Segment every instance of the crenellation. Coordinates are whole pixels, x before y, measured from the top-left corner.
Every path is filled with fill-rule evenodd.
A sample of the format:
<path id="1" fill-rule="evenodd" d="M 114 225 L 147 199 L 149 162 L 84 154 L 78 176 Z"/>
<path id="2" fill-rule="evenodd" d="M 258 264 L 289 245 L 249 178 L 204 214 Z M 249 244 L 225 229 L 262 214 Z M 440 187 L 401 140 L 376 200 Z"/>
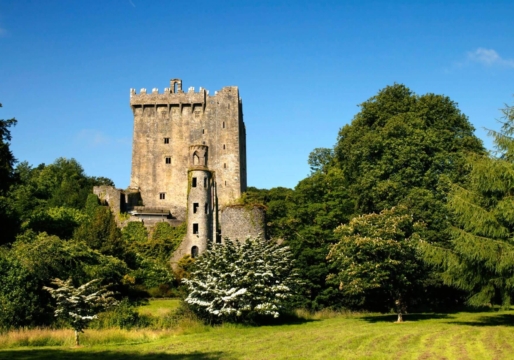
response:
<path id="1" fill-rule="evenodd" d="M 130 103 L 134 117 L 134 127 L 131 181 L 130 187 L 139 189 L 142 203 L 149 209 L 166 209 L 170 212 L 168 218 L 177 221 L 188 221 L 193 216 L 208 223 L 197 223 L 199 234 L 193 233 L 188 224 L 188 238 L 184 250 L 187 254 L 192 250 L 187 248 L 196 245 L 201 252 L 204 248 L 204 241 L 215 239 L 219 234 L 218 221 L 220 208 L 234 202 L 246 189 L 246 138 L 242 109 L 242 102 L 237 86 L 229 86 L 214 92 L 213 96 L 209 95 L 209 91 L 201 87 L 197 93 L 193 87 L 189 87 L 187 92 L 182 91 L 182 80 L 172 79 L 169 86 L 161 94 L 156 87 L 148 94 L 144 88 L 138 95 L 132 88 L 130 92 Z M 200 187 L 191 192 L 191 177 L 209 179 L 208 193 L 202 192 Z M 192 205 L 202 203 L 211 215 L 196 213 L 188 214 L 190 201 Z M 163 213 L 138 211 L 149 219 Z"/>

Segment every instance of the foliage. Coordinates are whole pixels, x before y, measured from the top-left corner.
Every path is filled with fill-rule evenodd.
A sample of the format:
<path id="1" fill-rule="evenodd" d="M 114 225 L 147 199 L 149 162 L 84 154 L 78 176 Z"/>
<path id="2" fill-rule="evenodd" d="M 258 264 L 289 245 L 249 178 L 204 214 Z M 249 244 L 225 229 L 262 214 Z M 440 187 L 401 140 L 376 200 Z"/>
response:
<path id="1" fill-rule="evenodd" d="M 194 267 L 194 265 L 195 259 L 190 256 L 192 255 L 188 254 L 185 254 L 177 263 L 177 264 L 176 268 L 174 272 L 175 277 L 178 282 L 181 283 L 184 278 L 189 278 Z"/>
<path id="2" fill-rule="evenodd" d="M 94 279 L 78 287 L 74 287 L 71 278 L 65 281 L 56 278 L 51 281 L 58 288 L 46 287 L 42 288 L 49 292 L 56 301 L 56 305 L 55 316 L 64 319 L 75 331 L 76 346 L 79 346 L 79 340 L 78 333 L 83 331 L 87 326 L 89 322 L 97 317 L 97 313 L 103 309 L 117 304 L 116 300 L 112 297 L 113 293 L 107 290 L 106 287 L 99 287 L 100 279 Z"/>
<path id="3" fill-rule="evenodd" d="M 442 177 L 456 183 L 461 183 L 466 173 L 466 154 L 471 153 L 484 154 L 481 142 L 473 133 L 474 129 L 466 117 L 448 97 L 432 94 L 416 95 L 403 85 L 397 84 L 382 89 L 378 94 L 361 104 L 361 110 L 354 118 L 350 125 L 346 125 L 340 130 L 338 141 L 335 147 L 335 157 L 349 186 L 350 195 L 355 201 L 357 213 L 362 214 L 377 212 L 402 204 L 409 207 L 416 218 L 428 224 L 423 236 L 430 242 L 447 242 L 448 213 L 445 206 L 447 187 L 447 181 L 442 181 Z"/>
<path id="4" fill-rule="evenodd" d="M 9 128 L 17 124 L 17 120 L 15 118 L 6 120 L 0 119 L 0 196 L 5 195 L 9 189 L 10 186 L 14 183 L 16 179 L 14 171 L 14 165 L 16 160 L 10 149 L 11 134 Z M 0 104 L 0 108 L 3 106 Z"/>
<path id="5" fill-rule="evenodd" d="M 416 254 L 416 247 L 420 237 L 415 231 L 421 229 L 421 225 L 415 223 L 404 207 L 397 207 L 390 210 L 384 210 L 379 214 L 372 214 L 364 215 L 354 218 L 346 225 L 340 225 L 335 232 L 341 236 L 341 240 L 330 248 L 328 258 L 337 273 L 329 275 L 329 282 L 338 286 L 345 296 L 358 299 L 357 303 L 361 306 L 366 303 L 378 299 L 392 308 L 396 307 L 398 315 L 398 321 L 402 321 L 402 315 L 405 311 L 409 297 L 422 279 L 422 268 Z"/>
<path id="6" fill-rule="evenodd" d="M 141 222 L 132 221 L 127 223 L 125 227 L 121 230 L 123 239 L 129 246 L 135 243 L 143 243 L 148 241 L 148 233 L 143 223 Z"/>
<path id="7" fill-rule="evenodd" d="M 135 304 L 131 302 L 128 298 L 123 298 L 116 306 L 111 308 L 104 312 L 99 313 L 95 319 L 90 323 L 89 327 L 93 329 L 105 329 L 114 327 L 124 329 L 131 329 L 137 327 L 143 328 L 149 326 L 152 320 L 147 316 L 142 316 L 137 312 Z"/>
<path id="8" fill-rule="evenodd" d="M 277 317 L 287 309 L 288 300 L 292 297 L 299 282 L 296 271 L 293 267 L 294 261 L 288 248 L 280 246 L 275 243 L 259 239 L 247 239 L 244 243 L 235 242 L 225 239 L 225 243 L 215 245 L 200 256 L 195 262 L 189 279 L 183 279 L 183 283 L 187 286 L 188 294 L 186 301 L 199 316 L 210 322 L 226 321 L 241 322 L 250 321 L 257 316 Z"/>
<path id="9" fill-rule="evenodd" d="M 327 148 L 315 148 L 309 155 L 308 159 L 308 163 L 310 167 L 312 172 L 318 172 L 316 171 L 326 172 L 333 161 L 334 157 L 334 150 Z"/>
<path id="10" fill-rule="evenodd" d="M 476 155 L 469 158 L 471 171 L 464 187 L 454 183 L 449 198 L 449 208 L 455 217 L 451 232 L 451 250 L 424 243 L 422 247 L 426 261 L 439 267 L 443 272 L 443 280 L 448 284 L 471 292 L 472 296 L 468 300 L 469 304 L 477 306 L 494 303 L 501 303 L 505 308 L 509 308 L 514 291 L 514 206 L 512 199 L 514 191 L 514 114 L 511 106 L 504 109 L 505 116 L 501 132 L 492 132 L 497 150 L 497 158 Z"/>
<path id="11" fill-rule="evenodd" d="M 0 330 L 34 325 L 41 321 L 44 306 L 41 306 L 39 297 L 37 293 L 38 285 L 37 278 L 20 263 L 20 261 L 9 256 L 8 252 L 4 250 L 0 250 L 0 277 L 2 285 L 0 287 Z"/>
<path id="12" fill-rule="evenodd" d="M 124 247 L 121 232 L 116 223 L 114 216 L 108 207 L 98 205 L 94 211 L 92 217 L 87 217 L 75 231 L 73 235 L 74 239 L 85 242 L 91 248 L 99 251 L 104 254 L 123 258 L 124 254 Z"/>
<path id="13" fill-rule="evenodd" d="M 178 247 L 186 234 L 188 224 L 184 223 L 179 226 L 175 227 L 166 222 L 160 222 L 155 225 L 150 241 L 140 244 L 140 253 L 145 257 L 154 259 L 166 263 L 168 262 L 172 254 Z"/>
<path id="14" fill-rule="evenodd" d="M 20 225 L 20 222 L 15 211 L 14 204 L 7 196 L 10 187 L 16 183 L 17 178 L 14 167 L 16 160 L 10 149 L 11 134 L 9 128 L 16 125 L 17 120 L 13 118 L 13 119 L 4 120 L 0 119 L 0 229 L 2 229 L 0 236 L 0 244 L 11 242 L 13 240 Z"/>
<path id="15" fill-rule="evenodd" d="M 83 212 L 74 208 L 68 207 L 51 207 L 46 209 L 39 209 L 34 211 L 28 220 L 24 225 L 24 228 L 33 230 L 37 232 L 45 232 L 52 235 L 55 235 L 63 239 L 70 239 L 72 236 L 74 231 L 86 218 Z"/>

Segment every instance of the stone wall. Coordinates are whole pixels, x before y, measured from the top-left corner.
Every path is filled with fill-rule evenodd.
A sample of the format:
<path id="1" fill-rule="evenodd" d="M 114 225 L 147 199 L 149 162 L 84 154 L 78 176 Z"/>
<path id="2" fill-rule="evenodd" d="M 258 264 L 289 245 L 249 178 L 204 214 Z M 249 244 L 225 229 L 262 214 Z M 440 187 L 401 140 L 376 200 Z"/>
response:
<path id="1" fill-rule="evenodd" d="M 211 96 L 207 90 L 201 88 L 197 93 L 192 87 L 186 92 L 181 91 L 181 80 L 173 79 L 170 87 L 160 94 L 156 88 L 149 94 L 143 88 L 138 95 L 132 89 L 130 103 L 134 116 L 134 126 L 131 183 L 131 188 L 140 189 L 143 205 L 151 207 L 168 207 L 175 218 L 185 220 L 186 216 L 189 151 L 190 145 L 206 145 L 209 149 L 206 167 L 215 173 L 216 187 L 219 205 L 227 204 L 240 197 L 242 192 L 246 191 L 246 142 L 241 100 L 236 86 L 225 87 Z"/>
<path id="2" fill-rule="evenodd" d="M 220 221 L 222 239 L 228 238 L 234 241 L 236 240 L 243 241 L 250 237 L 255 237 L 260 236 L 264 238 L 266 236 L 265 231 L 265 211 L 262 206 L 236 205 L 228 205 L 230 206 L 225 206 L 221 212 Z"/>

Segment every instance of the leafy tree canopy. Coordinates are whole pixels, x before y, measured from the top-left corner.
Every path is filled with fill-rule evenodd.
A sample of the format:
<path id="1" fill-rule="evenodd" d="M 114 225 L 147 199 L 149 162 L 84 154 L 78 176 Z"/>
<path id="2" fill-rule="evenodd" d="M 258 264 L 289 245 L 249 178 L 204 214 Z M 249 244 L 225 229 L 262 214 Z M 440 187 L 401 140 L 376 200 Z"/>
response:
<path id="1" fill-rule="evenodd" d="M 15 182 L 14 165 L 16 160 L 10 149 L 11 134 L 9 128 L 16 125 L 17 121 L 15 118 L 6 120 L 0 119 L 0 196 L 5 194 L 11 185 Z M 2 107 L 1 103 L 0 107 Z"/>
<path id="2" fill-rule="evenodd" d="M 361 110 L 354 118 L 351 124 L 344 126 L 340 131 L 335 150 L 336 159 L 349 186 L 350 195 L 355 201 L 357 213 L 363 214 L 377 212 L 401 204 L 407 205 L 413 212 L 415 217 L 424 221 L 428 226 L 424 236 L 429 241 L 445 241 L 444 231 L 447 227 L 447 214 L 444 206 L 447 183 L 441 180 L 442 174 L 452 182 L 461 183 L 466 173 L 466 154 L 473 153 L 484 154 L 481 141 L 473 134 L 474 129 L 466 117 L 448 97 L 434 94 L 417 95 L 403 85 L 396 84 L 382 89 L 378 94 L 361 104 Z"/>
<path id="3" fill-rule="evenodd" d="M 339 242 L 331 246 L 328 258 L 336 272 L 328 276 L 329 283 L 335 284 L 345 296 L 356 300 L 356 304 L 369 306 L 378 300 L 385 309 L 396 308 L 398 313 L 398 321 L 402 321 L 402 315 L 405 311 L 409 297 L 420 284 L 423 278 L 422 268 L 420 259 L 416 255 L 416 248 L 419 241 L 419 236 L 415 231 L 421 229 L 423 225 L 414 223 L 412 216 L 408 214 L 406 207 L 397 207 L 390 210 L 384 210 L 379 214 L 368 214 L 354 218 L 346 225 L 340 225 L 335 232 L 342 237 Z"/>

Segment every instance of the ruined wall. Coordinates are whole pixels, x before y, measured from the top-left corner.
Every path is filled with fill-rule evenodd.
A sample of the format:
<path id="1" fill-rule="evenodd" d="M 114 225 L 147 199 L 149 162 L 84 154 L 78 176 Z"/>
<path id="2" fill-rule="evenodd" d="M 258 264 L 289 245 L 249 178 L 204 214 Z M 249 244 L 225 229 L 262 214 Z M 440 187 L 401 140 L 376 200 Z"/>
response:
<path id="1" fill-rule="evenodd" d="M 229 205 L 224 208 L 221 212 L 220 221 L 222 239 L 228 238 L 234 241 L 236 240 L 243 241 L 250 237 L 254 237 L 260 236 L 264 239 L 265 235 L 265 211 L 263 207 L 257 206 Z"/>
<path id="2" fill-rule="evenodd" d="M 236 86 L 226 87 L 212 96 L 202 87 L 197 93 L 192 87 L 186 92 L 181 91 L 181 80 L 173 79 L 170 87 L 160 94 L 156 88 L 148 95 L 144 89 L 138 94 L 132 89 L 130 101 L 134 116 L 134 126 L 131 183 L 130 188 L 140 189 L 143 205 L 151 207 L 168 207 L 176 219 L 185 220 L 186 216 L 189 145 L 207 145 L 209 149 L 208 158 L 208 166 L 215 174 L 217 195 L 219 204 L 227 204 L 239 197 L 246 188 L 246 142 L 241 100 Z"/>

